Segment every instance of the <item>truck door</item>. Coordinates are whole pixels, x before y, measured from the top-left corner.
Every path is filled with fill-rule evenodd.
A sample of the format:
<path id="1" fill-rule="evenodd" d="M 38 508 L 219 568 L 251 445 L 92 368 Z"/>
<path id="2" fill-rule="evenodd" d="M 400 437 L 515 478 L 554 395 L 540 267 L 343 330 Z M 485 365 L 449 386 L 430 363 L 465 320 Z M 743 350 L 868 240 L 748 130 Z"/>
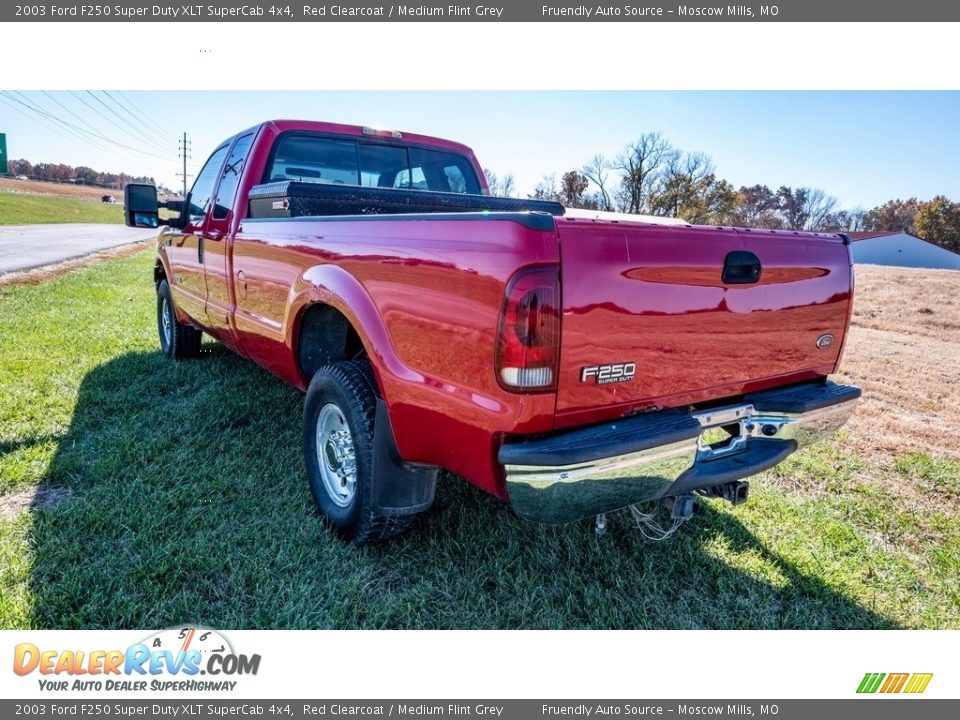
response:
<path id="1" fill-rule="evenodd" d="M 204 229 L 202 240 L 204 269 L 206 284 L 206 315 L 210 334 L 229 345 L 234 345 L 231 326 L 231 317 L 235 308 L 230 285 L 231 264 L 231 247 L 230 236 L 234 222 L 234 207 L 238 188 L 244 167 L 253 139 L 252 132 L 236 139 L 223 166 L 210 216 Z"/>
<path id="2" fill-rule="evenodd" d="M 164 237 L 172 276 L 171 287 L 176 306 L 200 325 L 206 325 L 206 286 L 204 271 L 202 238 L 208 218 L 208 211 L 213 192 L 229 147 L 223 145 L 212 154 L 198 175 L 190 192 L 186 221 L 183 228 L 167 232 Z"/>

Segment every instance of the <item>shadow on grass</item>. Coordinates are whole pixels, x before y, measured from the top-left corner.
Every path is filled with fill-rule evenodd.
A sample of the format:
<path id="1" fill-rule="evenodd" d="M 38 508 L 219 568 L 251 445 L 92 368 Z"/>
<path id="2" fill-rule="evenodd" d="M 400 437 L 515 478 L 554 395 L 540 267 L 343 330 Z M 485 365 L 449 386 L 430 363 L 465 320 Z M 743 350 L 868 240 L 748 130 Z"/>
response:
<path id="1" fill-rule="evenodd" d="M 590 522 L 550 529 L 518 520 L 500 503 L 451 475 L 442 476 L 435 507 L 404 536 L 388 544 L 357 548 L 339 543 L 314 512 L 301 461 L 299 431 L 302 395 L 213 343 L 196 362 L 171 363 L 158 353 L 130 353 L 95 369 L 82 381 L 72 422 L 51 463 L 46 481 L 72 493 L 56 510 L 36 512 L 32 529 L 33 625 L 54 628 L 166 627 L 192 622 L 223 628 L 385 627 L 496 628 L 885 628 L 893 624 L 770 551 L 732 515 L 709 507 L 664 544 L 645 543 L 624 512 L 611 519 L 608 536 L 596 538 Z M 738 560 L 736 567 L 715 554 L 718 545 Z"/>

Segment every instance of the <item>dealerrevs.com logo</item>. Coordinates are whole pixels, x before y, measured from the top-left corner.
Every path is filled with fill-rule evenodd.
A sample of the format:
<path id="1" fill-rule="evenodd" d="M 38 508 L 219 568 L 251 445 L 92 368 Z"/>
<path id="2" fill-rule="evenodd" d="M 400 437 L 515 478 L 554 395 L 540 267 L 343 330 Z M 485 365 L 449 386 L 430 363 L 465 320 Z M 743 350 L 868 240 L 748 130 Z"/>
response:
<path id="1" fill-rule="evenodd" d="M 46 691 L 98 691 L 137 692 L 149 690 L 192 691 L 233 691 L 237 684 L 236 676 L 257 675 L 261 660 L 260 654 L 247 655 L 235 652 L 230 642 L 218 631 L 197 627 L 186 627 L 162 631 L 122 650 L 45 649 L 30 643 L 19 643 L 14 650 L 13 671 L 20 676 L 38 675 L 39 689 Z"/>

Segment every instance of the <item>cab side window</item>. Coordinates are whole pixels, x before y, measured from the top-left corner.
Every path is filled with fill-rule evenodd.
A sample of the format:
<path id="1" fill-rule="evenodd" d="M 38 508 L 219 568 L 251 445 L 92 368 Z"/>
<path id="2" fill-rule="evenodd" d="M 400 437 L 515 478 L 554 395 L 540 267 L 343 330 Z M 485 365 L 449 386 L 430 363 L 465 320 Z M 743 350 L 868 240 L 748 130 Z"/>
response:
<path id="1" fill-rule="evenodd" d="M 227 153 L 228 147 L 224 146 L 215 151 L 207 161 L 198 175 L 191 190 L 189 207 L 188 209 L 189 219 L 192 224 L 198 224 L 203 220 L 211 200 L 211 197 L 225 157 Z"/>
<path id="2" fill-rule="evenodd" d="M 238 139 L 234 145 L 223 168 L 223 172 L 217 192 L 217 197 L 214 209 L 214 219 L 225 219 L 233 207 L 244 164 L 254 137 L 251 133 Z"/>

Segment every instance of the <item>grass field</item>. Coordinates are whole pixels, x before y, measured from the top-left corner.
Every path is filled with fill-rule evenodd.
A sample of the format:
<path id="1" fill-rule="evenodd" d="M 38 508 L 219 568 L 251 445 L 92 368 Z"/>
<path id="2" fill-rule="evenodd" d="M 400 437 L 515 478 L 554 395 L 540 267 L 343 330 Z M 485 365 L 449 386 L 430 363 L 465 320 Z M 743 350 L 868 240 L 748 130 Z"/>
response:
<path id="1" fill-rule="evenodd" d="M 859 273 L 857 311 L 844 365 L 846 377 L 863 382 L 868 396 L 846 435 L 794 456 L 782 466 L 753 480 L 750 503 L 736 508 L 714 501 L 663 544 L 646 542 L 624 512 L 611 517 L 608 536 L 597 538 L 589 522 L 551 529 L 520 521 L 498 502 L 451 475 L 442 475 L 435 506 L 409 533 L 388 544 L 358 548 L 340 544 L 313 511 L 300 454 L 300 394 L 213 343 L 199 360 L 174 365 L 156 347 L 150 250 L 127 258 L 100 263 L 37 285 L 0 288 L 0 628 L 166 627 L 193 622 L 224 628 L 401 627 L 526 628 L 960 628 L 960 459 L 957 390 L 960 386 L 959 274 L 865 268 Z"/>
<path id="2" fill-rule="evenodd" d="M 81 199 L 42 194 L 31 194 L 15 192 L 5 192 L 0 189 L 0 225 L 42 224 L 57 223 L 123 223 L 122 204 L 110 204 Z"/>

